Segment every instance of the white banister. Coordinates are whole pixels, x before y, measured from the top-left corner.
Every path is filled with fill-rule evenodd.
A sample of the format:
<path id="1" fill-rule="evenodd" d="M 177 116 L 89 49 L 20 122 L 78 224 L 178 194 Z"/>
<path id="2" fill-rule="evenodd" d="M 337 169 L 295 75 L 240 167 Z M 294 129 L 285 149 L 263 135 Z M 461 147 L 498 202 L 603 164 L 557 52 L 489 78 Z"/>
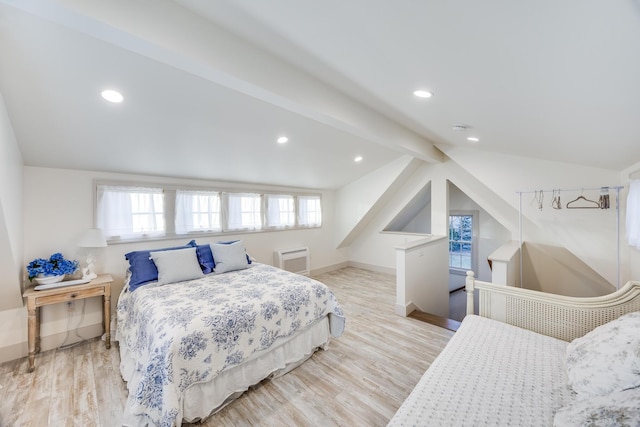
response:
<path id="1" fill-rule="evenodd" d="M 467 271 L 466 275 L 467 275 L 465 282 L 465 291 L 467 295 L 467 306 L 466 313 L 467 315 L 474 314 L 474 296 L 475 280 L 473 271 Z"/>

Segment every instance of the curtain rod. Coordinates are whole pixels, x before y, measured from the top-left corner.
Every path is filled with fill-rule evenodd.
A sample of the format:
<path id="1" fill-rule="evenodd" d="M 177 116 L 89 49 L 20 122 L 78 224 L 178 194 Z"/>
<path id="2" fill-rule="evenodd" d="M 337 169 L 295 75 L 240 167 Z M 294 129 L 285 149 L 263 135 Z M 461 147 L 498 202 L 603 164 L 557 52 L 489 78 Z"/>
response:
<path id="1" fill-rule="evenodd" d="M 624 186 L 604 186 L 600 187 L 586 188 L 566 189 L 562 189 L 538 190 L 517 191 L 516 194 L 534 193 L 542 191 L 542 192 L 567 191 L 589 191 L 606 189 L 619 190 L 624 188 Z"/>

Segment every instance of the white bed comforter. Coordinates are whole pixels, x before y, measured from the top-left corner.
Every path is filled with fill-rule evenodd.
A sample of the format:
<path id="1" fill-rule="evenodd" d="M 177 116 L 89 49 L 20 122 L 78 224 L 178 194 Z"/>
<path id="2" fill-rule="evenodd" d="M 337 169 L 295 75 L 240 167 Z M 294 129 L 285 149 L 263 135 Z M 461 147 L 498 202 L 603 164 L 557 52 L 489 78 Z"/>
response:
<path id="1" fill-rule="evenodd" d="M 130 391 L 123 421 L 145 414 L 150 425 L 167 426 L 179 425 L 182 419 L 181 400 L 185 390 L 194 384 L 210 381 L 219 373 L 244 361 L 256 352 L 267 349 L 277 339 L 290 336 L 323 316 L 329 315 L 331 336 L 339 337 L 344 329 L 343 313 L 332 292 L 323 284 L 312 279 L 255 262 L 249 269 L 209 276 L 200 279 L 161 286 L 154 284 L 144 285 L 133 292 L 123 292 L 118 303 L 118 337 L 121 348 L 137 361 L 133 372 L 122 372 Z"/>
<path id="2" fill-rule="evenodd" d="M 467 316 L 459 329 L 443 351 L 432 364 L 387 426 L 552 426 L 555 412 L 572 400 L 573 393 L 568 385 L 565 361 L 566 342 L 496 321 L 476 316 Z"/>

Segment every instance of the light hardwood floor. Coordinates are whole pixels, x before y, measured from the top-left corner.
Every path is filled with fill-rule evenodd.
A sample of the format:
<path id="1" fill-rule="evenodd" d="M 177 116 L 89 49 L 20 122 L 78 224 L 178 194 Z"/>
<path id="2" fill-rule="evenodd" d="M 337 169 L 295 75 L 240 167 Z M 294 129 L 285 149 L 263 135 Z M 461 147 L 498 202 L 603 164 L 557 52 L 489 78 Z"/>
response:
<path id="1" fill-rule="evenodd" d="M 450 339 L 453 332 L 413 319 L 394 315 L 395 281 L 393 276 L 352 268 L 347 268 L 315 277 L 334 291 L 345 312 L 347 323 L 344 336 L 332 340 L 328 350 L 316 352 L 312 358 L 291 372 L 279 378 L 259 384 L 230 405 L 201 424 L 205 426 L 385 426 L 424 372 Z M 28 374 L 26 358 L 0 364 L 0 426 L 93 426 L 112 427 L 119 426 L 127 392 L 119 372 L 119 357 L 117 345 L 106 351 L 102 341 L 94 339 L 67 350 L 52 350 L 36 355 L 36 372 Z"/>

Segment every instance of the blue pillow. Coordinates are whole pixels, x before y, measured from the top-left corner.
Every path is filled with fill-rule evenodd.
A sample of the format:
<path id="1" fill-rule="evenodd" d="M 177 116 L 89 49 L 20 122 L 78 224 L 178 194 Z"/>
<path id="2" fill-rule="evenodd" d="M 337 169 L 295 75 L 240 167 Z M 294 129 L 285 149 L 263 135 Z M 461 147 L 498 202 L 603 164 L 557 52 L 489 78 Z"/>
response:
<path id="1" fill-rule="evenodd" d="M 203 273 L 208 274 L 214 271 L 215 264 L 211 248 L 209 244 L 203 245 L 197 245 L 196 250 L 197 258 Z"/>
<path id="2" fill-rule="evenodd" d="M 145 284 L 158 280 L 158 271 L 154 263 L 150 257 L 150 252 L 155 252 L 188 248 L 196 246 L 195 240 L 191 240 L 187 245 L 182 246 L 148 250 L 133 251 L 125 254 L 125 259 L 129 260 L 129 268 L 131 275 L 129 282 L 129 290 L 132 291 Z"/>
<path id="3" fill-rule="evenodd" d="M 225 244 L 227 245 L 235 243 L 241 241 L 239 240 L 234 240 L 232 241 L 219 241 L 215 243 L 220 244 Z M 252 261 L 249 255 L 247 253 L 246 256 L 248 264 L 251 264 L 252 262 Z M 215 266 L 215 258 L 214 260 L 214 268 Z"/>

